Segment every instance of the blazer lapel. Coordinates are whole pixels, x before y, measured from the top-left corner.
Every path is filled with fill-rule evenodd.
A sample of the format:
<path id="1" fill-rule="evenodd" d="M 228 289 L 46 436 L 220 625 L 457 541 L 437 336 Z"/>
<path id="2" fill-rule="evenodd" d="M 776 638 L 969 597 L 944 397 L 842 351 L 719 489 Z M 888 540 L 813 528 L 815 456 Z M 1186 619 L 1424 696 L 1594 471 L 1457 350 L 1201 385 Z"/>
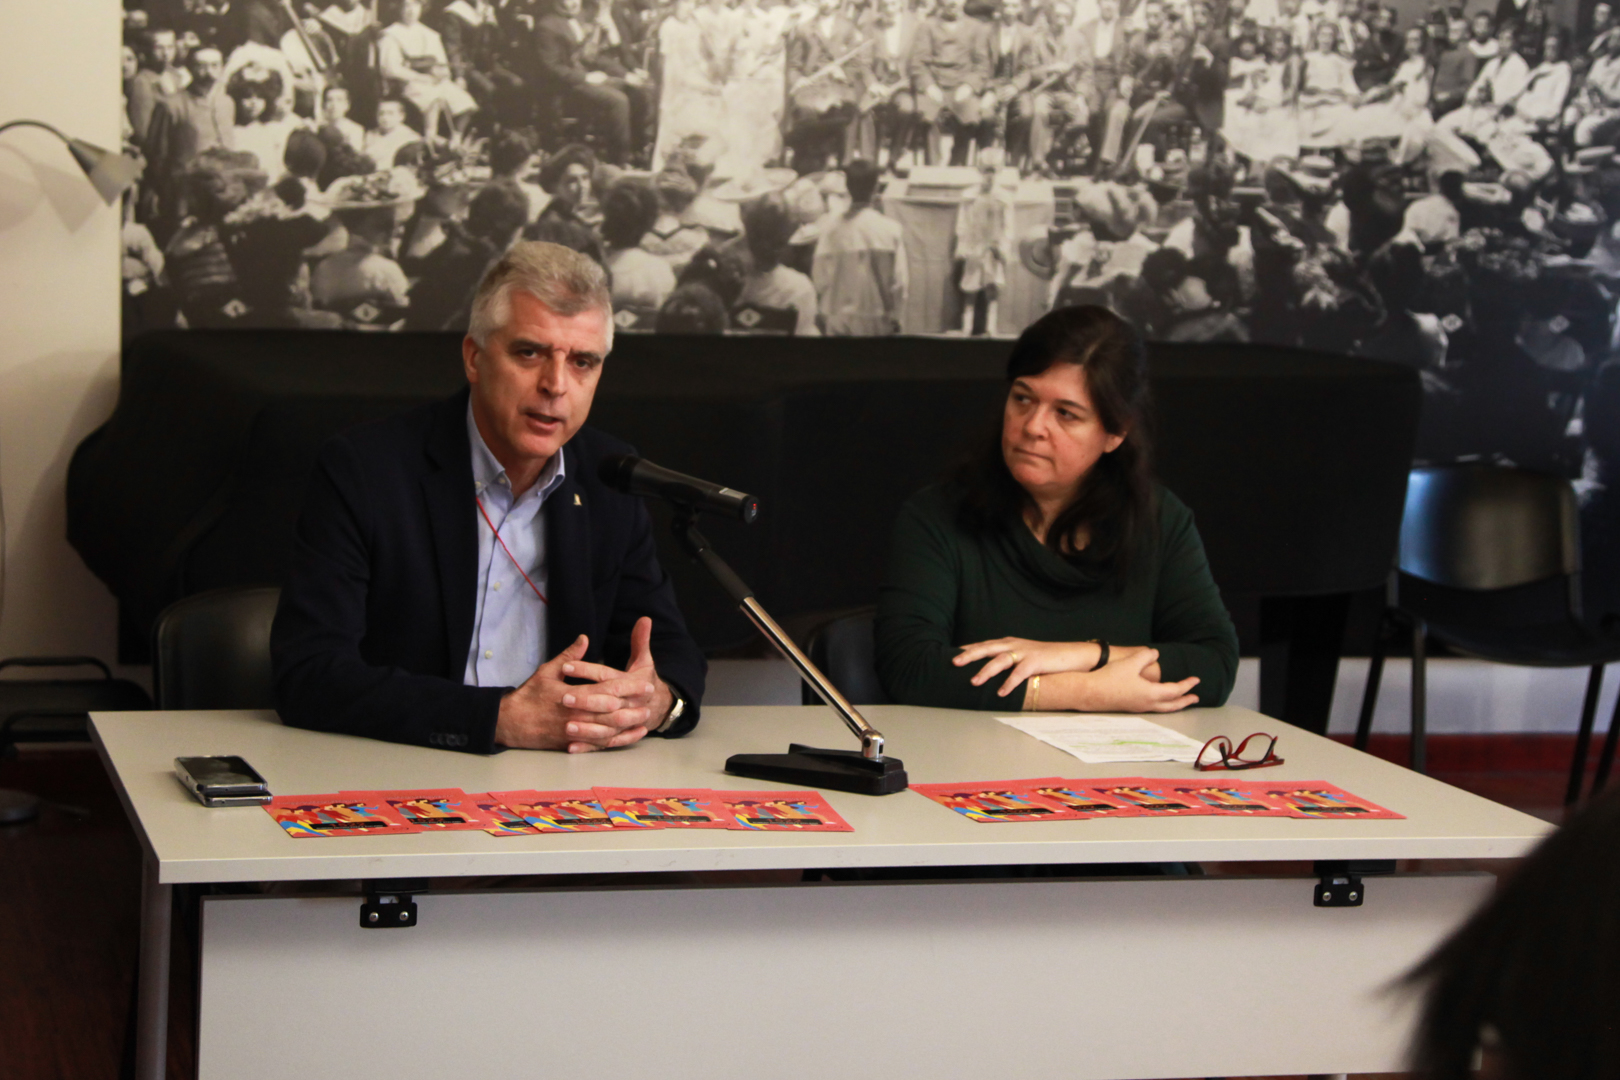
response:
<path id="1" fill-rule="evenodd" d="M 466 431 L 467 392 L 462 392 L 438 410 L 428 437 L 427 455 L 436 468 L 423 478 L 422 487 L 434 546 L 445 622 L 446 676 L 459 680 L 464 670 L 471 641 L 476 603 L 477 559 L 477 527 L 469 443 Z"/>
<path id="2" fill-rule="evenodd" d="M 571 445 L 565 445 L 562 451 L 565 456 L 566 474 L 563 482 L 548 498 L 544 508 L 547 552 L 548 600 L 548 652 L 554 656 L 583 633 L 590 635 L 587 657 L 591 662 L 602 663 L 605 643 L 598 631 L 594 608 L 590 508 L 584 501 L 584 490 L 578 481 L 579 454 Z"/>

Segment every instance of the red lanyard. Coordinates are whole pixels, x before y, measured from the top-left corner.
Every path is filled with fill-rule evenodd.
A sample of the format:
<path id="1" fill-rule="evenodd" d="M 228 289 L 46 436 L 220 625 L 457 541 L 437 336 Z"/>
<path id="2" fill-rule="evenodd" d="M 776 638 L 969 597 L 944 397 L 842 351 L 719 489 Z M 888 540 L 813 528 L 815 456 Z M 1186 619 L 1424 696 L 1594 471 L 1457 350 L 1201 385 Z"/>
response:
<path id="1" fill-rule="evenodd" d="M 485 522 L 490 528 L 497 542 L 523 578 L 543 604 L 549 607 L 549 601 L 524 570 L 512 554 L 494 525 L 482 504 L 481 500 L 475 494 L 475 501 Z"/>

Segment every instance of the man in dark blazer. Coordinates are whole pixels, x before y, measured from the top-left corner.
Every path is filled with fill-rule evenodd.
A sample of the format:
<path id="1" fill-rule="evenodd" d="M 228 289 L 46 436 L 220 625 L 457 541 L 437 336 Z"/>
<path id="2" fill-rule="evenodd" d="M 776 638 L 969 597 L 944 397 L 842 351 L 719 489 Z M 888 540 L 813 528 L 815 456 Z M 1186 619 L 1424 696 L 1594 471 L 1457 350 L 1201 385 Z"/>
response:
<path id="1" fill-rule="evenodd" d="M 612 50 L 603 47 L 601 26 L 582 19 L 582 0 L 553 0 L 551 13 L 537 20 L 534 32 L 535 57 L 541 94 L 555 96 L 565 110 L 576 112 L 600 125 L 604 140 L 603 159 L 619 167 L 627 164 L 633 151 L 640 150 L 651 102 L 646 72 L 628 70 L 612 56 Z"/>
<path id="2" fill-rule="evenodd" d="M 591 259 L 554 243 L 517 244 L 483 278 L 462 356 L 470 387 L 448 400 L 338 435 L 324 446 L 307 496 L 272 635 L 276 698 L 282 718 L 293 726 L 486 753 L 505 747 L 583 751 L 629 746 L 649 733 L 683 735 L 697 723 L 706 665 L 676 606 L 670 583 L 659 564 L 643 500 L 610 490 L 597 477 L 600 461 L 631 447 L 584 425 L 613 335 L 605 272 Z"/>

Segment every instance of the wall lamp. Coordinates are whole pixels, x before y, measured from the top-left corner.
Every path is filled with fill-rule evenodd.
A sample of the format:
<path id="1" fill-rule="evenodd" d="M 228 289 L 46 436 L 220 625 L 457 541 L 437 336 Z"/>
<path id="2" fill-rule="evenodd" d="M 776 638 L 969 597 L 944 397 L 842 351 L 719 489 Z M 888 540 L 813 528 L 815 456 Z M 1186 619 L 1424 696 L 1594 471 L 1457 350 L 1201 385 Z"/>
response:
<path id="1" fill-rule="evenodd" d="M 107 150 L 81 139 L 70 137 L 49 124 L 32 119 L 21 119 L 0 124 L 0 133 L 15 127 L 28 126 L 41 128 L 53 134 L 62 141 L 97 191 L 108 205 L 117 201 L 124 191 L 132 185 L 142 172 L 143 164 L 120 153 Z"/>

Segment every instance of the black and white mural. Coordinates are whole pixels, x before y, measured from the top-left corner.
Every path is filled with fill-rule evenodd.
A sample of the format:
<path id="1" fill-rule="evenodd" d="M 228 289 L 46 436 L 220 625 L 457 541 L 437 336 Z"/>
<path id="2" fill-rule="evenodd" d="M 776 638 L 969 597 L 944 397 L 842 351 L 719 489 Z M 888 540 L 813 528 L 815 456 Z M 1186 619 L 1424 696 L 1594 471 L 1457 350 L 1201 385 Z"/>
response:
<path id="1" fill-rule="evenodd" d="M 1420 369 L 1426 386 L 1425 457 L 1501 459 L 1563 473 L 1601 505 L 1620 461 L 1615 312 L 1620 278 L 1620 24 L 1609 0 L 1500 0 L 1494 5 L 1350 0 L 332 0 L 125 0 L 126 142 L 147 161 L 143 182 L 127 201 L 123 269 L 126 333 L 157 327 L 462 328 L 475 281 L 518 238 L 550 239 L 590 253 L 610 271 L 620 329 L 663 333 L 1012 334 L 1057 303 L 1106 302 L 1156 339 L 1259 341 L 1385 357 Z"/>

